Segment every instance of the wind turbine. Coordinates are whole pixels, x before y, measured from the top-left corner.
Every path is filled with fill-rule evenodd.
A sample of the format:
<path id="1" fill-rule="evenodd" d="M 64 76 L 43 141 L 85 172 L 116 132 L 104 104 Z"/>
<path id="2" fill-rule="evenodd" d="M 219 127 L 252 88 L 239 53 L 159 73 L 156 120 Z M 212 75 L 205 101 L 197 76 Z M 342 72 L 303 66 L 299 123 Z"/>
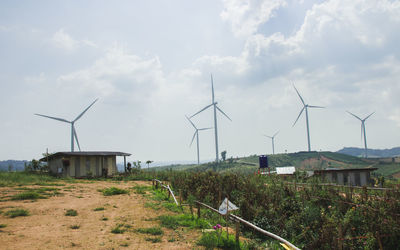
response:
<path id="1" fill-rule="evenodd" d="M 271 137 L 272 136 L 265 135 L 263 136 L 270 138 L 272 141 L 272 145 L 273 155 L 274 153 L 274 140 L 275 136 L 279 133 L 279 131 L 277 132 Z"/>
<path id="2" fill-rule="evenodd" d="M 296 124 L 302 113 L 305 109 L 306 119 L 307 136 L 308 142 L 308 149 L 309 153 L 311 151 L 310 140 L 309 125 L 308 112 L 308 108 L 325 108 L 320 106 L 316 106 L 310 105 L 305 103 L 303 99 L 294 85 L 293 85 L 303 105 L 303 107 L 298 116 L 292 127 Z"/>
<path id="3" fill-rule="evenodd" d="M 206 130 L 211 129 L 213 128 L 202 128 L 198 129 L 190 119 L 186 116 L 185 116 L 187 119 L 191 124 L 194 127 L 195 131 L 191 141 L 190 146 L 191 146 L 193 142 L 195 137 L 197 137 L 197 153 L 198 165 L 200 164 L 199 151 L 199 134 L 198 132 L 202 130 Z"/>
<path id="4" fill-rule="evenodd" d="M 80 152 L 81 150 L 79 143 L 77 134 L 75 128 L 74 123 L 81 118 L 86 111 L 99 99 L 97 99 L 89 105 L 84 111 L 73 120 L 71 121 L 66 120 L 62 118 L 53 117 L 45 115 L 39 114 L 34 114 L 36 115 L 56 120 L 63 122 L 70 123 L 71 125 L 71 152 L 74 152 L 74 137 L 76 141 Z"/>
<path id="5" fill-rule="evenodd" d="M 214 122 L 215 138 L 216 156 L 216 161 L 218 164 L 219 160 L 218 145 L 217 118 L 217 110 L 220 112 L 231 121 L 233 121 L 217 106 L 217 102 L 215 102 L 214 91 L 213 82 L 213 78 L 211 73 L 212 96 L 212 103 L 208 105 L 190 117 L 191 118 L 205 110 L 212 106 L 213 106 L 214 114 Z"/>
<path id="6" fill-rule="evenodd" d="M 375 112 L 372 113 L 363 119 L 362 119 L 354 114 L 348 111 L 345 112 L 347 112 L 351 115 L 355 117 L 356 118 L 361 121 L 361 138 L 362 138 L 364 134 L 364 138 L 365 154 L 365 158 L 367 158 L 367 148 L 366 135 L 365 126 L 365 122 L 371 115 L 375 113 Z"/>

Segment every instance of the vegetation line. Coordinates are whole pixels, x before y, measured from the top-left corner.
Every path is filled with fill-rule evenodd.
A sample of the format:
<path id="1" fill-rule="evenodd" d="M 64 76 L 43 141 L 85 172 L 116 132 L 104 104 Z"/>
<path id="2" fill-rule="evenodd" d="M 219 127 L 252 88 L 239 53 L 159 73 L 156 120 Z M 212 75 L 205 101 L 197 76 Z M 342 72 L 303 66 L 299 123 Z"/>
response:
<path id="1" fill-rule="evenodd" d="M 238 221 L 254 229 L 263 234 L 282 242 L 288 246 L 293 249 L 299 250 L 300 249 L 288 241 L 284 239 L 279 236 L 260 228 L 253 224 L 239 217 L 232 214 L 229 214 L 229 216 L 233 219 Z M 196 203 L 205 207 L 217 213 L 219 213 L 219 211 L 215 209 L 208 205 L 198 201 L 195 201 Z"/>

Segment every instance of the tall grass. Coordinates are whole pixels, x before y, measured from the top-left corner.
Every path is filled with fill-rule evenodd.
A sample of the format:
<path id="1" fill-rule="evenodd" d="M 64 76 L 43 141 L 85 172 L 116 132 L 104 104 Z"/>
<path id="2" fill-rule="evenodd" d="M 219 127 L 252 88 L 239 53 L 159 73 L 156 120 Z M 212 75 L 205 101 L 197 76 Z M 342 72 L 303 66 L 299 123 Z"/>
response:
<path id="1" fill-rule="evenodd" d="M 17 172 L 0 172 L 0 186 L 12 186 L 19 185 L 40 184 L 44 184 L 57 181 L 57 178 L 55 178 L 46 174 L 42 173 Z"/>

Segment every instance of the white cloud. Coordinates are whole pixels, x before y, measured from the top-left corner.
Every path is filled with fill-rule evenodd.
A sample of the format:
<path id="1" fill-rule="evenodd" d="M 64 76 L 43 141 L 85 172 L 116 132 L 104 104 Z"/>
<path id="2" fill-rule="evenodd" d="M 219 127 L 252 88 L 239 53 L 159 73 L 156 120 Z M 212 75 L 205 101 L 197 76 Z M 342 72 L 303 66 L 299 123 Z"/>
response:
<path id="1" fill-rule="evenodd" d="M 274 10 L 286 5 L 286 2 L 283 0 L 245 0 L 247 1 L 239 0 L 223 0 L 224 10 L 220 15 L 222 19 L 231 23 L 233 33 L 237 36 L 248 36 L 257 32 L 258 27 L 262 24 L 268 21 L 274 14 Z"/>
<path id="2" fill-rule="evenodd" d="M 94 42 L 93 42 L 87 39 L 79 40 L 74 39 L 71 35 L 67 33 L 62 29 L 61 29 L 54 33 L 52 37 L 52 42 L 55 47 L 69 51 L 69 52 L 74 51 L 82 46 L 98 47 L 97 46 Z"/>

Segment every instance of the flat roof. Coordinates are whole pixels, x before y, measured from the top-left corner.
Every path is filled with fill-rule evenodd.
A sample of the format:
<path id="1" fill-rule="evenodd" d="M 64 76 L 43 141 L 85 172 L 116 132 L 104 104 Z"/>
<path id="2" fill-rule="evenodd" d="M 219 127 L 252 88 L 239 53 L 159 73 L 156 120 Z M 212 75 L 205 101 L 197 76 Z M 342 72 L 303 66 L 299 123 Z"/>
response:
<path id="1" fill-rule="evenodd" d="M 336 169 L 330 169 L 318 170 L 314 170 L 314 173 L 319 173 L 336 172 L 342 172 L 359 171 L 373 171 L 379 169 L 377 168 L 352 168 L 344 169 L 340 169 L 334 168 Z"/>
<path id="2" fill-rule="evenodd" d="M 52 159 L 57 157 L 70 156 L 129 156 L 132 154 L 128 153 L 121 152 L 107 151 L 77 151 L 75 152 L 57 152 L 46 157 L 41 158 L 40 161 L 42 161 L 46 162 L 48 158 L 49 159 Z"/>

